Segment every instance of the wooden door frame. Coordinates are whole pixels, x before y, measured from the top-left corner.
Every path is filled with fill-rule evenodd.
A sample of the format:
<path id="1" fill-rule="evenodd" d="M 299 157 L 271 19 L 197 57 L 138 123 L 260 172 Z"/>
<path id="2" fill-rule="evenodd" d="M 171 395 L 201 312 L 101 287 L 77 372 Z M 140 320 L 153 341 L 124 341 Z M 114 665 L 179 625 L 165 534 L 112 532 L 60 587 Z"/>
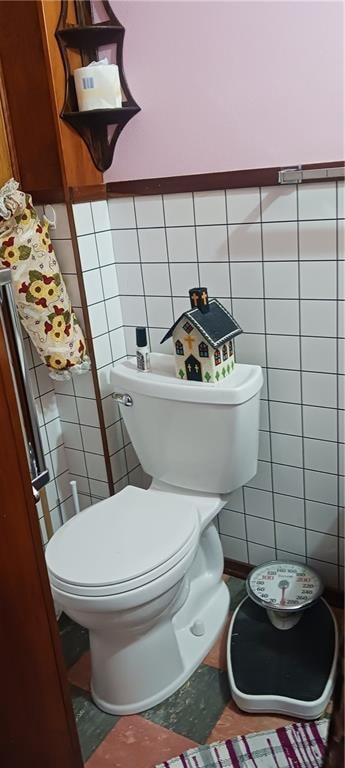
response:
<path id="1" fill-rule="evenodd" d="M 83 765 L 55 615 L 42 546 L 38 518 L 34 501 L 15 391 L 3 328 L 0 322 L 0 569 L 0 650 L 1 668 L 0 763 L 3 768 L 22 768 L 27 765 L 48 768 L 82 768 Z"/>

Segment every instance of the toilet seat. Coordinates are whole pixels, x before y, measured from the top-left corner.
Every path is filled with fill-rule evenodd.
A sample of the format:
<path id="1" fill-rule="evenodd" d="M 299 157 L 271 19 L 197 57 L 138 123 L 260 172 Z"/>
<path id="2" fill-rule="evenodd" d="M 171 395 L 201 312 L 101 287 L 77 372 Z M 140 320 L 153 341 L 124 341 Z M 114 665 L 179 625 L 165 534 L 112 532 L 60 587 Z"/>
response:
<path id="1" fill-rule="evenodd" d="M 101 596 L 121 594 L 150 583 L 170 571 L 190 555 L 191 550 L 198 545 L 200 525 L 197 507 L 193 500 L 187 501 L 174 494 L 150 490 L 146 491 L 129 486 L 118 494 L 102 501 L 73 518 L 58 530 L 48 544 L 46 550 L 46 560 L 51 584 L 61 591 L 80 596 Z"/>

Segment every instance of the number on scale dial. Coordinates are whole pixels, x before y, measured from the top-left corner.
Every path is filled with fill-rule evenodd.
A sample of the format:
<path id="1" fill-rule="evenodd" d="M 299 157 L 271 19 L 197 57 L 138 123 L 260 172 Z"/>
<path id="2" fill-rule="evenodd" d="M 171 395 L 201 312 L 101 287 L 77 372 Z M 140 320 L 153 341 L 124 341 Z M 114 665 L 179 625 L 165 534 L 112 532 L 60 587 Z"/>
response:
<path id="1" fill-rule="evenodd" d="M 316 573 L 306 565 L 286 562 L 275 562 L 259 566 L 252 571 L 247 580 L 248 592 L 252 599 L 266 607 L 273 607 L 277 610 L 297 610 L 315 601 L 322 594 L 322 585 L 320 579 Z"/>

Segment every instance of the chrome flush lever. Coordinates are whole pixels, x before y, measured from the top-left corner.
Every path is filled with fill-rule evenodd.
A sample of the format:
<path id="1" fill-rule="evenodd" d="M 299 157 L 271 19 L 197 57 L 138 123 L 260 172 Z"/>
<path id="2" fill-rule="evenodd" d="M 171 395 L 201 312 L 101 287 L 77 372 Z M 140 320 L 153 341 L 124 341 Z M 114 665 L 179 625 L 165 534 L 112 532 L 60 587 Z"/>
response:
<path id="1" fill-rule="evenodd" d="M 112 398 L 118 403 L 125 406 L 130 407 L 133 405 L 133 401 L 132 397 L 128 394 L 117 393 L 113 393 Z"/>

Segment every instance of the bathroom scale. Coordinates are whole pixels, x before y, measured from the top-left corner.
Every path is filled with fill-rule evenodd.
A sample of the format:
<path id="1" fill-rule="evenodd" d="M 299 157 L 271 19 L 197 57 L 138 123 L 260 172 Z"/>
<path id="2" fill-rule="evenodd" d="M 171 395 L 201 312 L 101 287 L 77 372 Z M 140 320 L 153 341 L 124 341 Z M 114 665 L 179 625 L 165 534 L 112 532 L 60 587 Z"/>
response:
<path id="1" fill-rule="evenodd" d="M 331 697 L 335 679 L 338 642 L 337 625 L 331 609 L 322 597 L 323 587 L 319 576 L 308 566 L 299 563 L 274 561 L 253 568 L 246 581 L 247 595 L 234 612 L 229 631 L 227 651 L 228 672 L 233 699 L 240 709 L 249 712 L 274 712 L 306 719 L 317 718 L 323 713 Z"/>

